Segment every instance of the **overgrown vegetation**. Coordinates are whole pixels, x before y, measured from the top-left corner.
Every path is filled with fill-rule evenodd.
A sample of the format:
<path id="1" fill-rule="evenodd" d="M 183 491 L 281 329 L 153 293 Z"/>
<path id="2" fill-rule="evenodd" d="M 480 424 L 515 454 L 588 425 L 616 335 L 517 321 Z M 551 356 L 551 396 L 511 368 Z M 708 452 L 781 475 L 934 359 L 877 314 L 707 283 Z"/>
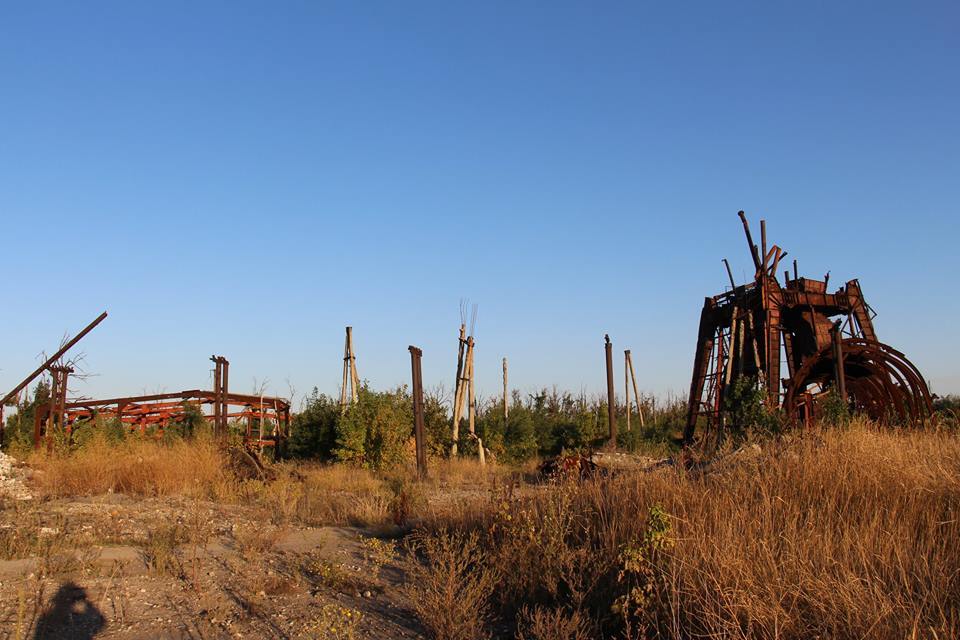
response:
<path id="1" fill-rule="evenodd" d="M 304 410 L 294 418 L 289 453 L 296 458 L 346 462 L 375 470 L 394 468 L 413 461 L 411 399 L 406 386 L 387 392 L 376 392 L 365 386 L 359 392 L 359 402 L 342 412 L 337 400 L 315 390 L 306 400 Z M 509 463 L 523 462 L 537 457 L 590 449 L 605 444 L 608 429 L 606 403 L 600 399 L 554 391 L 540 390 L 524 398 L 516 391 L 512 397 L 508 420 L 504 421 L 502 400 L 477 401 L 476 432 L 494 458 Z M 662 452 L 670 448 L 684 418 L 683 403 L 675 399 L 659 405 L 652 398 L 644 404 L 645 426 L 641 427 L 639 416 L 633 410 L 631 430 L 626 429 L 625 406 L 618 407 L 618 446 L 629 451 L 648 449 Z M 425 424 L 429 454 L 434 457 L 446 457 L 451 449 L 452 420 L 442 391 L 436 391 L 425 396 Z M 464 422 L 458 447 L 464 456 L 476 456 L 478 442 L 470 436 Z"/>
<path id="2" fill-rule="evenodd" d="M 948 431 L 886 430 L 855 420 L 847 430 L 832 429 L 760 441 L 761 450 L 745 449 L 693 471 L 676 468 L 564 484 L 547 493 L 506 496 L 490 508 L 427 524 L 447 557 L 462 557 L 449 541 L 458 539 L 475 572 L 499 575 L 498 588 L 462 626 L 482 629 L 487 615 L 511 625 L 525 638 L 815 638 L 953 638 L 960 633 L 960 441 Z M 445 562 L 417 579 L 424 584 L 454 582 L 453 592 L 470 588 Z M 437 631 L 436 639 L 463 637 L 455 632 Z"/>
<path id="3" fill-rule="evenodd" d="M 367 529 L 362 552 L 374 580 L 402 555 L 413 611 L 436 640 L 512 637 L 528 639 L 655 638 L 960 637 L 960 449 L 953 398 L 937 399 L 938 425 L 924 429 L 885 428 L 851 415 L 843 404 L 826 402 L 823 426 L 809 432 L 782 430 L 778 415 L 763 409 L 758 387 L 735 388 L 727 416 L 740 427 L 709 456 L 680 456 L 656 469 L 539 483 L 518 463 L 558 452 L 588 449 L 606 440 L 605 403 L 546 390 L 525 399 L 515 393 L 505 429 L 502 403 L 487 402 L 478 407 L 477 430 L 497 460 L 482 468 L 474 459 L 475 440 L 461 439 L 462 458 L 448 459 L 450 421 L 439 392 L 428 401 L 431 477 L 418 483 L 413 472 L 409 396 L 404 387 L 383 394 L 363 388 L 359 403 L 343 412 L 331 398 L 314 393 L 297 419 L 290 449 L 296 460 L 271 463 L 265 476 L 238 473 L 227 447 L 211 438 L 199 422 L 188 421 L 162 440 L 130 434 L 107 420 L 88 425 L 71 442 L 28 454 L 33 488 L 43 498 L 119 493 L 152 497 L 181 496 L 256 509 L 260 526 L 233 530 L 232 543 L 245 558 L 265 555 L 289 526 L 352 525 Z M 684 417 L 682 404 L 645 404 L 645 429 L 635 415 L 630 433 L 619 408 L 622 450 L 669 450 Z M 158 576 L 197 574 L 176 546 L 197 539 L 189 522 L 153 531 L 140 543 L 149 572 Z M 0 534 L 0 557 L 18 557 L 28 552 L 53 557 L 51 541 L 36 525 Z M 311 571 L 319 585 L 349 583 L 334 565 L 319 560 Z M 352 635 L 353 613 L 346 608 L 322 622 Z M 73 545 L 71 524 L 57 523 L 56 550 Z M 397 546 L 374 535 L 407 536 Z"/>

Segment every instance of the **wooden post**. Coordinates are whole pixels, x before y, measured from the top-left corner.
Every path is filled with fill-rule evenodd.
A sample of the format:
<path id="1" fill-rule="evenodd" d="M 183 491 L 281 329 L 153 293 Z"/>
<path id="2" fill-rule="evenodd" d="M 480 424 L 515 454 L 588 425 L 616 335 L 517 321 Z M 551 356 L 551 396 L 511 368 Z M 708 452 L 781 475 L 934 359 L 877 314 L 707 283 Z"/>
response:
<path id="1" fill-rule="evenodd" d="M 644 415 L 640 397 L 636 381 L 632 360 L 632 356 L 630 351 L 626 351 L 627 366 L 628 364 L 634 394 L 634 398 L 637 407 L 641 428 L 645 427 Z"/>
<path id="2" fill-rule="evenodd" d="M 629 381 L 629 363 L 630 351 L 625 349 L 624 354 L 624 374 L 625 396 L 626 424 L 627 433 L 631 431 L 631 401 Z"/>
<path id="3" fill-rule="evenodd" d="M 458 357 L 457 370 L 455 382 L 455 388 L 453 412 L 452 437 L 451 455 L 457 456 L 459 436 L 459 424 L 461 412 L 463 389 L 464 350 L 466 343 L 466 326 L 463 322 L 460 326 L 458 349 Z"/>
<path id="4" fill-rule="evenodd" d="M 505 356 L 502 361 L 503 377 L 503 404 L 504 428 L 506 429 L 508 423 L 509 411 L 508 380 L 508 362 Z"/>
<path id="5" fill-rule="evenodd" d="M 341 409 L 341 414 L 345 413 L 348 402 L 348 386 L 350 379 L 349 377 L 350 373 L 349 360 L 350 356 L 349 352 L 350 342 L 350 327 L 347 327 L 344 348 L 342 380 L 340 403 Z"/>
<path id="6" fill-rule="evenodd" d="M 411 345 L 408 348 L 411 354 L 413 407 L 414 421 L 414 431 L 416 451 L 416 462 L 418 478 L 422 480 L 427 476 L 427 462 L 425 444 L 423 398 L 421 362 L 423 350 Z"/>
<path id="7" fill-rule="evenodd" d="M 356 359 L 352 335 L 352 327 L 348 326 L 346 329 L 346 335 L 347 347 L 349 358 L 351 390 L 351 401 L 356 404 L 359 398 L 358 394 L 359 390 L 359 379 L 356 364 Z"/>
<path id="8" fill-rule="evenodd" d="M 470 435 L 475 437 L 475 417 L 476 411 L 475 388 L 474 365 L 474 342 L 472 336 L 468 338 L 467 354 L 468 402 L 468 426 Z"/>
<path id="9" fill-rule="evenodd" d="M 608 404 L 608 420 L 609 444 L 611 448 L 616 448 L 616 443 L 617 431 L 613 366 L 612 345 L 608 335 L 605 335 L 605 350 Z"/>

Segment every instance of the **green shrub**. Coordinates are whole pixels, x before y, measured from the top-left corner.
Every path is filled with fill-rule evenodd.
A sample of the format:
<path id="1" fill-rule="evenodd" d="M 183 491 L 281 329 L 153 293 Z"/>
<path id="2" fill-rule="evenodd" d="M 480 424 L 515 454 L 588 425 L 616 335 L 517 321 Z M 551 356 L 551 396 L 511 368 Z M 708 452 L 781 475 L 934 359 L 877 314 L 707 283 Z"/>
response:
<path id="1" fill-rule="evenodd" d="M 407 446 L 411 439 L 413 426 L 412 402 L 405 386 L 390 392 L 373 392 L 365 385 L 360 389 L 358 402 L 349 406 L 336 423 L 336 446 L 334 453 L 337 460 L 351 463 L 373 469 L 381 469 L 396 466 L 412 457 L 412 449 Z"/>
<path id="2" fill-rule="evenodd" d="M 749 432 L 758 433 L 776 433 L 782 428 L 782 417 L 778 409 L 768 409 L 764 403 L 765 397 L 765 389 L 754 379 L 745 376 L 737 379 L 730 387 L 724 405 L 726 412 L 727 432 L 739 436 Z"/>
<path id="3" fill-rule="evenodd" d="M 294 416 L 291 425 L 291 432 L 288 444 L 288 455 L 298 458 L 317 458 L 323 460 L 333 459 L 337 441 L 337 424 L 340 417 L 339 402 L 324 394 L 319 394 L 315 387 L 307 398 L 304 410 Z"/>

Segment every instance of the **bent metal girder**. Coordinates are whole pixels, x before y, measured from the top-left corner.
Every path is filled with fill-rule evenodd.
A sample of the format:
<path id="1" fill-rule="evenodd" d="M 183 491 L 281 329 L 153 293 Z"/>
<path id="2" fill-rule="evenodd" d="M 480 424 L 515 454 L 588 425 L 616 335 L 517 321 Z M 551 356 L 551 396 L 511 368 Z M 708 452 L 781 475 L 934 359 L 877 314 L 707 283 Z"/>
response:
<path id="1" fill-rule="evenodd" d="M 844 338 L 840 357 L 850 407 L 876 420 L 885 420 L 893 415 L 901 422 L 922 422 L 931 412 L 931 396 L 920 372 L 902 353 L 883 343 L 857 338 Z M 837 357 L 833 349 L 827 348 L 808 360 L 792 379 L 786 389 L 783 406 L 790 413 L 806 420 L 818 417 L 808 414 L 809 398 L 815 399 L 836 388 Z"/>
<path id="2" fill-rule="evenodd" d="M 833 293 L 828 292 L 829 273 L 821 280 L 799 276 L 797 262 L 793 260 L 793 273 L 785 269 L 782 285 L 777 275 L 778 266 L 788 254 L 775 244 L 768 248 L 765 221 L 761 221 L 761 246 L 755 245 L 745 213 L 739 212 L 755 272 L 753 280 L 738 286 L 725 259 L 731 289 L 706 299 L 702 309 L 683 440 L 690 442 L 699 422 L 709 429 L 722 428 L 730 388 L 745 377 L 763 389 L 767 407 L 782 408 L 793 420 L 807 422 L 818 415 L 823 399 L 832 391 L 853 408 L 879 420 L 895 417 L 903 422 L 921 422 L 932 413 L 929 390 L 920 372 L 902 353 L 878 341 L 873 324 L 874 313 L 865 300 L 858 280 L 849 280 Z M 787 377 L 781 377 L 781 363 L 786 365 Z"/>

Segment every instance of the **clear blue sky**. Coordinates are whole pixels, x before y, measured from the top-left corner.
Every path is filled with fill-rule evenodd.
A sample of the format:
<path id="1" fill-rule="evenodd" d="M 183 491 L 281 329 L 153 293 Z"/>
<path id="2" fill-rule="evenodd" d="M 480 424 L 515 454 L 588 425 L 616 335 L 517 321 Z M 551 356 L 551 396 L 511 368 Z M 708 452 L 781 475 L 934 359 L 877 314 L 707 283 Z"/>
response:
<path id="1" fill-rule="evenodd" d="M 265 377 L 275 393 L 338 390 L 344 324 L 355 326 L 360 374 L 379 389 L 409 380 L 408 343 L 423 347 L 425 383 L 452 383 L 460 297 L 479 303 L 477 366 L 481 392 L 496 393 L 502 356 L 511 358 L 511 382 L 526 392 L 542 385 L 593 392 L 603 388 L 603 333 L 633 351 L 642 388 L 654 393 L 687 387 L 702 297 L 721 291 L 726 281 L 720 258 L 730 257 L 739 279 L 749 262 L 736 211 L 767 218 L 770 234 L 811 276 L 860 277 L 881 339 L 908 353 L 940 393 L 960 391 L 957 278 L 960 266 L 960 4 L 954 3 L 668 3 L 232 2 L 5 3 L 0 9 L 0 264 L 6 291 L 0 322 L 0 387 L 7 390 L 38 363 L 37 354 L 107 309 L 112 316 L 83 343 L 87 369 L 99 375 L 73 387 L 84 396 L 207 387 L 212 352 L 230 357 L 232 389 L 243 392 Z"/>

